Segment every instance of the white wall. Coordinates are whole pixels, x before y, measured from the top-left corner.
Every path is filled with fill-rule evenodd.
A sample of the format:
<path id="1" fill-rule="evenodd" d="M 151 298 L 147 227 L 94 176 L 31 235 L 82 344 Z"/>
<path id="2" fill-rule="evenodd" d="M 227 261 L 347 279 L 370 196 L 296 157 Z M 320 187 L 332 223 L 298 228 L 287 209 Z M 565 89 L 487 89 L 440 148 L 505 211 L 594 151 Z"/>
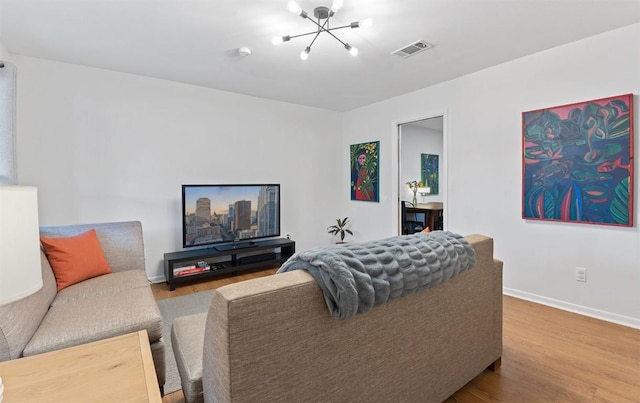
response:
<path id="1" fill-rule="evenodd" d="M 331 158 L 341 143 L 341 114 L 333 112 L 166 81 L 19 56 L 14 56 L 18 69 L 18 173 L 20 183 L 39 187 L 40 225 L 51 225 L 130 220 L 141 220 L 144 230 L 148 277 L 156 281 L 161 279 L 163 254 L 181 249 L 181 183 L 282 183 L 282 234 L 291 233 L 298 249 L 333 242 L 326 229 L 342 212 L 334 192 L 335 180 L 340 174 L 340 164 Z"/>
<path id="2" fill-rule="evenodd" d="M 640 48 L 637 43 L 640 33 L 640 23 L 631 26 L 500 65 L 480 72 L 352 111 L 345 114 L 343 150 L 350 144 L 363 141 L 381 140 L 380 204 L 368 204 L 366 209 L 352 202 L 346 202 L 346 210 L 368 239 L 388 236 L 396 232 L 397 168 L 397 136 L 394 125 L 445 110 L 446 155 L 448 168 L 445 221 L 449 230 L 461 233 L 482 233 L 495 238 L 495 255 L 504 261 L 504 285 L 506 293 L 640 328 L 640 231 L 637 224 L 638 197 L 635 202 L 634 227 L 630 228 L 577 224 L 525 221 L 521 219 L 521 115 L 523 111 L 634 92 L 635 132 L 638 136 L 638 95 L 640 91 Z M 584 283 L 574 281 L 576 267 L 588 268 L 588 281 Z M 634 186 L 638 186 L 640 176 L 637 165 Z M 342 176 L 346 179 L 348 163 L 344 163 Z M 348 152 L 343 151 L 343 158 L 348 159 Z"/>
<path id="3" fill-rule="evenodd" d="M 0 60 L 5 60 L 8 56 L 8 52 L 4 45 L 1 36 L 0 39 Z M 2 6 L 0 3 L 0 16 L 2 12 Z M 1 30 L 1 21 L 2 19 L 0 17 L 0 32 Z"/>

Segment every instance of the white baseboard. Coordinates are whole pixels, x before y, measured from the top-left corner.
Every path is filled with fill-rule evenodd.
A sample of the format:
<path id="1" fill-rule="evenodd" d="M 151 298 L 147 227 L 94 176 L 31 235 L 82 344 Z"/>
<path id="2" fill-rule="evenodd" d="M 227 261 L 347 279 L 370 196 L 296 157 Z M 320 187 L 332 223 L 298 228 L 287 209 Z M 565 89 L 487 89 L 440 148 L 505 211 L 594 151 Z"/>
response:
<path id="1" fill-rule="evenodd" d="M 506 295 L 526 300 L 548 306 L 571 312 L 590 317 L 618 324 L 636 329 L 640 329 L 640 319 L 612 313 L 562 301 L 510 288 L 504 287 L 502 292 Z"/>
<path id="2" fill-rule="evenodd" d="M 152 283 L 162 283 L 166 282 L 165 276 L 163 275 L 158 275 L 160 276 L 148 277 L 148 280 Z"/>

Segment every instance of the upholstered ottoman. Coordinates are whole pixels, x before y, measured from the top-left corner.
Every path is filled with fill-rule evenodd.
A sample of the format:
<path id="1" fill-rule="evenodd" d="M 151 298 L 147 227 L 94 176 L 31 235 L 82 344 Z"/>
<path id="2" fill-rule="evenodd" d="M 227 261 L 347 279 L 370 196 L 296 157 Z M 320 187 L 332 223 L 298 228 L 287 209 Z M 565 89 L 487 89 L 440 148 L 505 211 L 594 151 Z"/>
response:
<path id="1" fill-rule="evenodd" d="M 172 323 L 171 338 L 173 350 L 181 382 L 185 403 L 200 403 L 204 402 L 203 395 L 202 376 L 203 360 L 204 338 L 207 313 L 191 315 L 176 318 Z"/>

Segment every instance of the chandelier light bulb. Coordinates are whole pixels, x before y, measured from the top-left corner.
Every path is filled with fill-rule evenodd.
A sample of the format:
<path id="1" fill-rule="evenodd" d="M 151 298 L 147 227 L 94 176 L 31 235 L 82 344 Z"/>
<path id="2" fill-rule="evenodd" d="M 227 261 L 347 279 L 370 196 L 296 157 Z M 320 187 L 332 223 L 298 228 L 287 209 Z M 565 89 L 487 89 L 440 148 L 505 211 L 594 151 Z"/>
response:
<path id="1" fill-rule="evenodd" d="M 309 54 L 311 49 L 309 48 L 311 47 L 306 47 L 300 54 L 300 58 L 303 60 L 307 60 Z"/>
<path id="2" fill-rule="evenodd" d="M 336 12 L 341 8 L 343 7 L 344 3 L 344 1 L 342 0 L 334 0 L 332 5 L 331 7 L 331 11 Z"/>
<path id="3" fill-rule="evenodd" d="M 359 22 L 359 27 L 364 28 L 368 28 L 372 26 L 373 24 L 373 19 L 371 18 L 367 18 L 360 21 Z"/>
<path id="4" fill-rule="evenodd" d="M 352 46 L 347 43 L 347 44 L 344 45 L 345 47 L 349 52 L 352 56 L 357 56 L 359 52 L 357 48 Z"/>
<path id="5" fill-rule="evenodd" d="M 291 0 L 288 4 L 288 9 L 293 13 L 299 15 L 302 13 L 302 9 L 295 1 Z"/>

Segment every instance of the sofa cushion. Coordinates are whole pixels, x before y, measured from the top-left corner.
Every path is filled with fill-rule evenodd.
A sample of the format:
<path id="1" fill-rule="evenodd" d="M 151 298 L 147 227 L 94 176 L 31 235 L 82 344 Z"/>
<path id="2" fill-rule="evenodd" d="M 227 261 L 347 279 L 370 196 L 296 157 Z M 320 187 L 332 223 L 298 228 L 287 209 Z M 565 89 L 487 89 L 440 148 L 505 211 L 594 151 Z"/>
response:
<path id="1" fill-rule="evenodd" d="M 59 291 L 69 286 L 100 275 L 111 273 L 111 269 L 108 264 L 94 229 L 71 237 L 63 238 L 52 238 L 40 237 L 44 251 L 50 263 L 55 275 L 57 284 L 57 290 Z"/>
<path id="2" fill-rule="evenodd" d="M 173 322 L 171 330 L 171 343 L 181 382 L 182 390 L 184 397 L 186 403 L 200 403 L 204 401 L 203 394 L 202 377 L 204 342 L 204 338 L 206 323 L 207 313 L 190 315 L 176 318 Z"/>
<path id="3" fill-rule="evenodd" d="M 76 284 L 72 287 L 67 287 L 59 292 L 51 305 L 59 305 L 101 297 L 112 296 L 117 296 L 124 291 L 130 291 L 134 289 L 145 289 L 149 288 L 149 281 L 146 277 L 145 272 L 137 270 L 129 270 L 131 271 L 115 272 L 105 276 L 98 276 Z"/>
<path id="4" fill-rule="evenodd" d="M 66 303 L 55 300 L 39 327 L 24 350 L 24 357 L 73 346 L 145 329 L 148 333 L 150 344 L 160 339 L 162 335 L 162 318 L 150 288 L 142 288 L 122 289 L 109 295 L 96 295 L 84 298 L 69 297 Z"/>

